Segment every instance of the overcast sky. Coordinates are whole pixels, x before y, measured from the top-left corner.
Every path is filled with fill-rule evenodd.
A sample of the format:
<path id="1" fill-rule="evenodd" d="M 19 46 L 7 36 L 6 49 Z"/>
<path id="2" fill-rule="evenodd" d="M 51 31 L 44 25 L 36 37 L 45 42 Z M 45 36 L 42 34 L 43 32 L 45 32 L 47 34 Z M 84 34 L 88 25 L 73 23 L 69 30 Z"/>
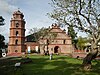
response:
<path id="1" fill-rule="evenodd" d="M 9 38 L 9 34 L 10 22 L 13 12 L 18 10 L 18 7 L 20 11 L 24 14 L 24 18 L 26 22 L 25 28 L 26 30 L 25 35 L 28 35 L 29 34 L 29 30 L 33 28 L 37 28 L 48 27 L 52 25 L 52 23 L 56 23 L 49 17 L 48 17 L 47 13 L 53 12 L 52 11 L 53 9 L 49 3 L 51 3 L 51 0 L 0 0 L 0 16 L 3 16 L 5 20 L 5 24 L 4 26 L 0 26 L 0 34 L 4 35 L 5 37 L 5 41 L 8 42 Z M 78 33 L 78 36 L 82 35 L 82 36 L 86 34 Z"/>
<path id="2" fill-rule="evenodd" d="M 19 7 L 20 9 L 20 11 L 23 12 L 24 16 L 25 16 L 24 18 L 26 22 L 25 29 L 26 27 L 26 35 L 28 35 L 28 31 L 32 28 L 37 27 L 37 28 L 46 27 L 50 26 L 53 22 L 54 23 L 50 18 L 48 18 L 47 14 L 48 12 L 52 12 L 52 8 L 50 4 L 47 3 L 50 3 L 51 0 L 0 0 L 0 16 L 3 16 L 5 20 L 5 24 L 6 23 L 4 26 L 0 26 L 0 34 L 3 34 L 5 36 L 6 42 L 8 42 L 10 23 L 11 18 L 14 11 L 18 10 Z"/>

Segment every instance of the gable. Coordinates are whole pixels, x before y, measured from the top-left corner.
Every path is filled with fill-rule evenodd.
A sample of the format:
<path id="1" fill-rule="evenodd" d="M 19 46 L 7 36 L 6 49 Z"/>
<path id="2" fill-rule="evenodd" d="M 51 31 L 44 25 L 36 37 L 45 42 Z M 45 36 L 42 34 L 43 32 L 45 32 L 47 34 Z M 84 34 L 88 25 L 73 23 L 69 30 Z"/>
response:
<path id="1" fill-rule="evenodd" d="M 59 39 L 71 39 L 71 37 L 70 37 L 66 34 L 65 30 L 62 30 L 59 26 L 55 24 L 55 26 L 53 23 L 51 30 L 50 28 L 50 32 L 54 33 L 58 33 L 57 34 L 56 38 Z"/>
<path id="2" fill-rule="evenodd" d="M 65 33 L 57 33 L 57 37 L 55 38 L 60 39 L 71 39 L 71 37 L 70 37 Z"/>
<path id="3" fill-rule="evenodd" d="M 49 31 L 52 32 L 60 32 L 60 33 L 64 31 L 59 28 L 53 28 Z"/>

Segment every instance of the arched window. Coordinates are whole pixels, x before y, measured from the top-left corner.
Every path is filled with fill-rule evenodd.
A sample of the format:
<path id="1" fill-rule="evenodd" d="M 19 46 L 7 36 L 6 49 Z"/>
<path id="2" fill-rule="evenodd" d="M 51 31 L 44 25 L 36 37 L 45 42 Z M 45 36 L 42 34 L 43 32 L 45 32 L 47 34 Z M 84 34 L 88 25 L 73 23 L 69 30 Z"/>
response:
<path id="1" fill-rule="evenodd" d="M 63 44 L 65 44 L 66 40 L 63 40 Z"/>
<path id="2" fill-rule="evenodd" d="M 59 46 L 55 46 L 54 49 L 54 53 L 58 53 L 59 52 L 58 49 L 59 51 Z"/>
<path id="3" fill-rule="evenodd" d="M 18 43 L 18 39 L 16 39 L 15 42 L 16 46 Z"/>
<path id="4" fill-rule="evenodd" d="M 16 36 L 18 36 L 18 31 L 16 31 Z"/>
<path id="5" fill-rule="evenodd" d="M 19 50 L 15 50 L 16 54 L 18 51 Z"/>
<path id="6" fill-rule="evenodd" d="M 19 27 L 19 23 L 16 23 L 16 28 L 18 28 Z"/>

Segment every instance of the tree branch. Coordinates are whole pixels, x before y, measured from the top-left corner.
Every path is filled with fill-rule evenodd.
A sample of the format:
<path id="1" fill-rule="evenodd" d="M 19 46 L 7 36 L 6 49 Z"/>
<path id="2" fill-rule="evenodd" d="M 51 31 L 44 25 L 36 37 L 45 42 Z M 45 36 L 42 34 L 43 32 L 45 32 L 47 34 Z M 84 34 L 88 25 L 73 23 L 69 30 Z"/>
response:
<path id="1" fill-rule="evenodd" d="M 92 26 L 92 25 L 88 17 L 87 17 L 81 13 L 82 9 L 82 5 L 81 4 L 82 4 L 81 0 L 80 1 L 80 3 L 79 15 L 83 16 L 87 21 L 89 24 L 91 28 Z"/>

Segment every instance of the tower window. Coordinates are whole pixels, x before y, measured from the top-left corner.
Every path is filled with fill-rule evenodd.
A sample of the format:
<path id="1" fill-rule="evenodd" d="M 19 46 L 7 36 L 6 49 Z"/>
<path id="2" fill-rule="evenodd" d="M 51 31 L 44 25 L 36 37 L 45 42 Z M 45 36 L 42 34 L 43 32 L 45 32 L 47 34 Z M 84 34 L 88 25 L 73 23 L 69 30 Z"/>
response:
<path id="1" fill-rule="evenodd" d="M 16 23 L 16 28 L 18 28 L 19 27 L 19 23 Z"/>
<path id="2" fill-rule="evenodd" d="M 66 40 L 63 40 L 63 44 L 65 44 Z"/>
<path id="3" fill-rule="evenodd" d="M 18 51 L 19 50 L 15 50 L 16 54 Z"/>
<path id="4" fill-rule="evenodd" d="M 17 46 L 18 43 L 18 39 L 16 39 L 15 43 Z"/>
<path id="5" fill-rule="evenodd" d="M 18 36 L 18 31 L 16 31 L 16 36 Z"/>

